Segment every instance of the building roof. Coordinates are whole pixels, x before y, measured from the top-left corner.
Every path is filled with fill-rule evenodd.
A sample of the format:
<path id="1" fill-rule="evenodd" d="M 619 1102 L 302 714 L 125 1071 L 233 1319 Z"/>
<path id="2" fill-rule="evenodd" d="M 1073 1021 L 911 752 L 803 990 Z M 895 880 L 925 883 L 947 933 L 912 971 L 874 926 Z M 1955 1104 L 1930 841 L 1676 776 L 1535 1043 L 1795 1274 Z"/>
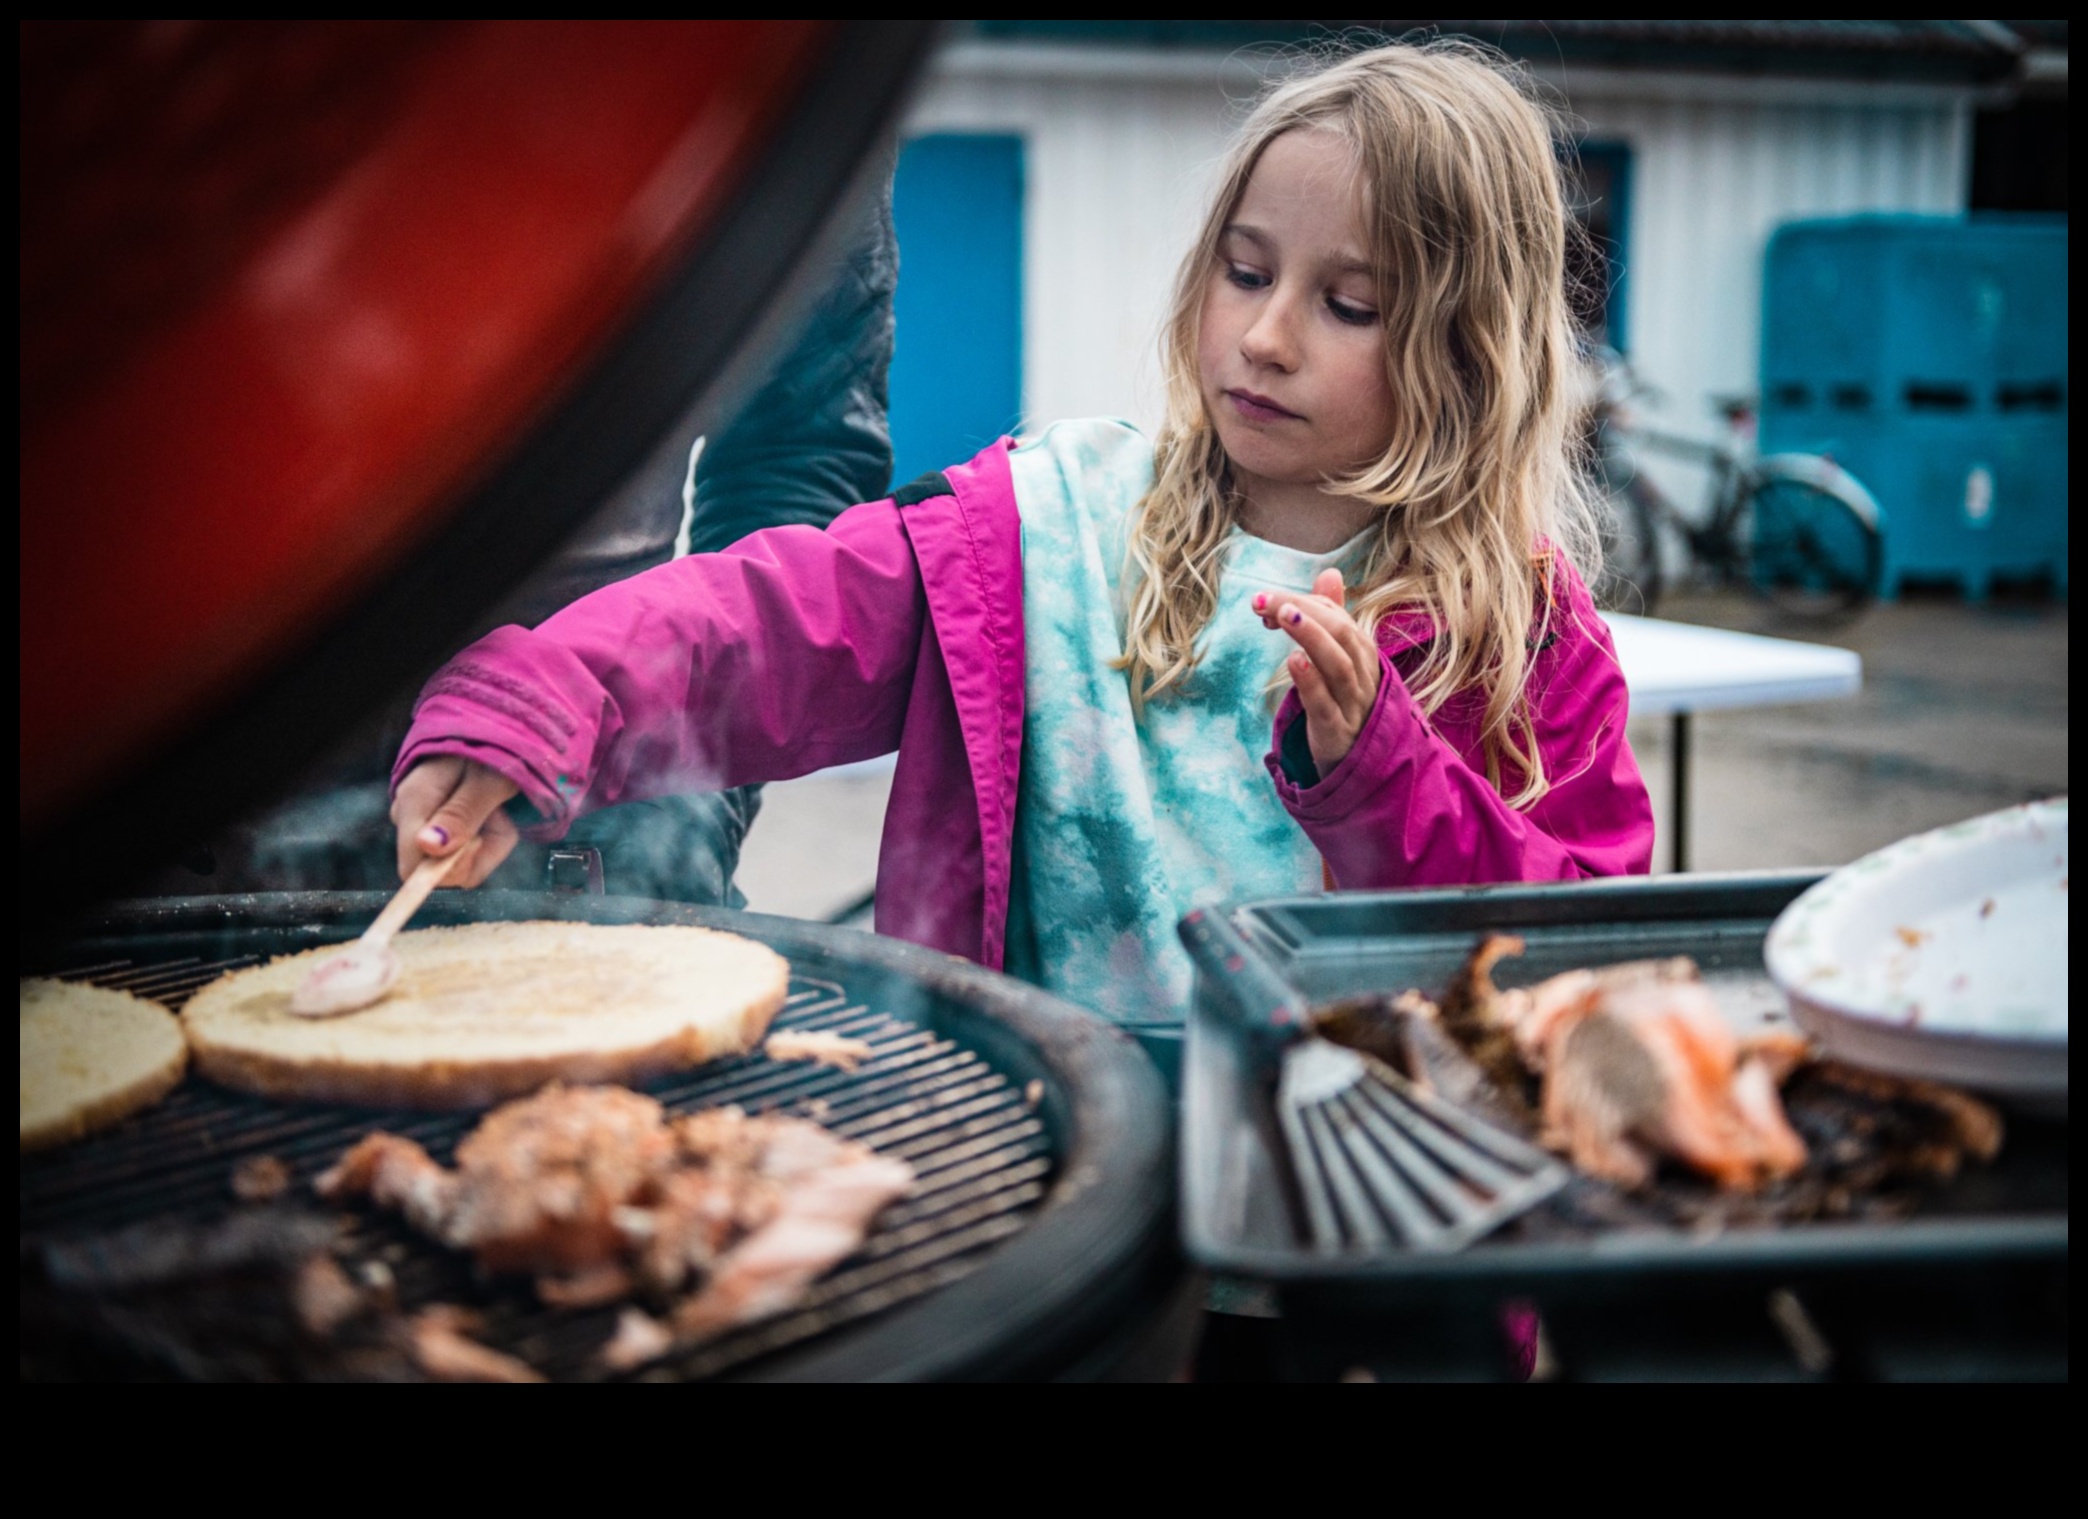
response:
<path id="1" fill-rule="evenodd" d="M 1125 20 L 1111 21 L 1002 20 L 973 22 L 974 34 L 982 39 L 1168 48 L 1233 48 L 1261 43 L 1308 44 L 1354 35 L 1402 37 L 1417 33 L 1468 36 L 1530 61 L 1721 72 L 1978 82 L 2007 78 L 2027 48 L 2065 48 L 2065 23 L 1902 20 L 1249 20 L 1213 21 Z"/>

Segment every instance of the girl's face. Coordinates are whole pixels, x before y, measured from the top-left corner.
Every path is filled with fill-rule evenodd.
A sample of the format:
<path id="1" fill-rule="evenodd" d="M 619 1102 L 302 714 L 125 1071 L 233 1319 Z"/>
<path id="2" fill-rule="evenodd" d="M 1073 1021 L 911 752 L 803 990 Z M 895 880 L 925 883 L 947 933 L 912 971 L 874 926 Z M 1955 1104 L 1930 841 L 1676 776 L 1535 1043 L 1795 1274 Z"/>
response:
<path id="1" fill-rule="evenodd" d="M 1248 501 L 1294 498 L 1296 487 L 1316 488 L 1326 479 L 1378 460 L 1390 442 L 1393 411 L 1376 290 L 1363 233 L 1362 194 L 1352 151 L 1339 134 L 1308 127 L 1283 133 L 1265 148 L 1221 237 L 1202 303 L 1198 361 L 1204 402 Z"/>

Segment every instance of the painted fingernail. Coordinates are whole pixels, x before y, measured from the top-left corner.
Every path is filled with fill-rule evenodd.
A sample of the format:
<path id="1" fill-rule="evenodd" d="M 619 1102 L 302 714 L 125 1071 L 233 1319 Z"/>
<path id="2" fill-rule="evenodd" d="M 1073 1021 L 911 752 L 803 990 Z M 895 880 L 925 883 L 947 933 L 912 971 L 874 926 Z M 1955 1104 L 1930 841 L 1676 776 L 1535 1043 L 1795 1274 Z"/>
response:
<path id="1" fill-rule="evenodd" d="M 1296 608 L 1289 608 L 1285 614 L 1285 620 L 1292 625 L 1298 625 L 1302 620 L 1302 613 Z"/>
<path id="2" fill-rule="evenodd" d="M 1265 594 L 1258 593 L 1254 596 L 1252 604 L 1255 610 L 1260 611 L 1267 605 L 1267 598 Z"/>
<path id="3" fill-rule="evenodd" d="M 440 825 L 431 824 L 422 829 L 423 837 L 431 840 L 440 846 L 447 846 L 450 841 L 450 833 Z"/>

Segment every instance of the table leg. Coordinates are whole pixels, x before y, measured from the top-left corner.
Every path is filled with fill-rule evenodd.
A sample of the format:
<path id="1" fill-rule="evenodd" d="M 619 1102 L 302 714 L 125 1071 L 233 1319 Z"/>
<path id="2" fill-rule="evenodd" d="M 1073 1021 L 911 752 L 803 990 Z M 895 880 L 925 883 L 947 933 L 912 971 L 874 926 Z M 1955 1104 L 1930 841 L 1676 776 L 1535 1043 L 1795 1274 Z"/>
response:
<path id="1" fill-rule="evenodd" d="M 1691 713 L 1677 710 L 1671 716 L 1671 870 L 1678 874 L 1689 869 L 1689 837 Z"/>

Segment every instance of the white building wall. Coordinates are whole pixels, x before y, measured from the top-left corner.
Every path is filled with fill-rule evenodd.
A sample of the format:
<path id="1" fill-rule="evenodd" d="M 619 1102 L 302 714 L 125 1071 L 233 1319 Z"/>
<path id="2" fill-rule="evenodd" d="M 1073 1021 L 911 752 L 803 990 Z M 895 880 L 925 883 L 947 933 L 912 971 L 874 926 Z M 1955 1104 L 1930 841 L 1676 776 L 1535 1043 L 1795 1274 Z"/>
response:
<path id="1" fill-rule="evenodd" d="M 1633 152 L 1630 221 L 1626 251 L 1628 337 L 1635 367 L 1671 398 L 1669 409 L 1680 424 L 1703 423 L 1711 395 L 1753 393 L 1758 373 L 1762 256 L 1774 227 L 1790 219 L 1877 211 L 1955 213 L 1964 211 L 1969 180 L 1970 92 L 1822 84 L 1764 100 L 1743 92 L 1765 87 L 1721 80 L 1722 88 L 1691 99 L 1683 89 L 1704 90 L 1704 80 L 1624 80 L 1576 90 L 1571 103 L 1591 139 L 1626 143 Z"/>
<path id="2" fill-rule="evenodd" d="M 1972 93 L 1952 87 L 1582 72 L 1556 78 L 1591 138 L 1626 143 L 1633 151 L 1627 290 L 1629 343 L 1642 374 L 1668 396 L 1672 424 L 1698 431 L 1708 426 L 1710 395 L 1752 392 L 1757 374 L 1761 259 L 1771 229 L 1788 218 L 1870 211 L 1960 212 L 1966 204 Z M 1156 340 L 1177 263 L 1193 232 L 1228 133 L 1253 95 L 1255 73 L 1239 58 L 1091 48 L 965 43 L 941 59 L 911 115 L 907 132 L 1016 132 L 1027 138 L 1023 412 L 1032 424 L 1069 416 L 1115 413 L 1152 430 L 1164 409 Z"/>
<path id="3" fill-rule="evenodd" d="M 1030 424 L 1077 416 L 1118 415 L 1152 431 L 1164 410 L 1156 339 L 1177 264 L 1192 234 L 1226 135 L 1227 102 L 1221 63 L 1200 59 L 1194 71 L 1167 73 L 1139 54 L 1058 57 L 1075 50 L 963 47 L 946 57 L 913 110 L 906 132 L 1014 132 L 1026 138 L 1023 411 Z"/>

